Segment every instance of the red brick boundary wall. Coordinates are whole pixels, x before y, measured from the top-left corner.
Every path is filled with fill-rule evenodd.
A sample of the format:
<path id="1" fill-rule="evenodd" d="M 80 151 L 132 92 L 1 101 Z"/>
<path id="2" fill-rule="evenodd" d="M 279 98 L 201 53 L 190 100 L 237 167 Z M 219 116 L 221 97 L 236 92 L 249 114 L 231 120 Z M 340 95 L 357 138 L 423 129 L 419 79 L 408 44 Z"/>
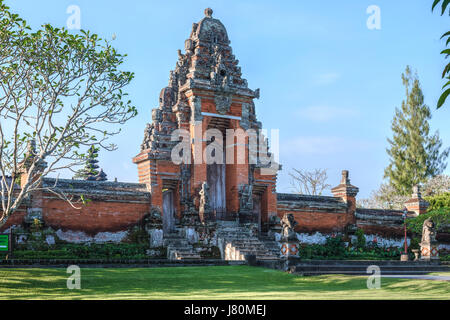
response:
<path id="1" fill-rule="evenodd" d="M 150 213 L 151 203 L 150 193 L 146 191 L 146 184 L 76 180 L 44 178 L 42 188 L 50 188 L 63 193 L 74 202 L 73 206 L 67 201 L 52 192 L 41 192 L 33 194 L 26 207 L 14 213 L 2 228 L 3 231 L 13 225 L 22 225 L 28 210 L 41 210 L 44 224 L 54 229 L 82 231 L 88 234 L 94 234 L 100 232 L 111 232 L 124 230 L 138 223 L 146 214 Z M 83 196 L 84 202 L 80 200 Z"/>

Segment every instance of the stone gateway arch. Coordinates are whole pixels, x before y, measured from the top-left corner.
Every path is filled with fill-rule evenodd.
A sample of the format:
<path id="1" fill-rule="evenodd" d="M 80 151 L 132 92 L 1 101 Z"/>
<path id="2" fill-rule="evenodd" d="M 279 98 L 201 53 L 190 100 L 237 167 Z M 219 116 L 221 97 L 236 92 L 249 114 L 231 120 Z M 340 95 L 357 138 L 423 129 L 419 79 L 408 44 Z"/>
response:
<path id="1" fill-rule="evenodd" d="M 192 213 L 192 209 L 200 211 L 199 220 L 205 221 L 230 220 L 244 222 L 267 221 L 270 215 L 276 215 L 277 196 L 275 191 L 276 171 L 271 175 L 262 174 L 262 163 L 249 163 L 248 135 L 241 144 L 236 136 L 231 142 L 225 139 L 227 130 L 240 131 L 253 130 L 257 133 L 263 126 L 257 121 L 253 99 L 259 98 L 259 89 L 253 90 L 248 88 L 247 82 L 243 77 L 238 61 L 233 54 L 227 32 L 221 21 L 212 17 L 212 10 L 207 8 L 203 20 L 193 24 L 190 36 L 185 42 L 184 54 L 179 50 L 175 69 L 170 72 L 169 83 L 160 93 L 159 106 L 152 110 L 152 123 L 147 125 L 141 151 L 133 160 L 137 165 L 139 173 L 139 182 L 147 184 L 152 195 L 152 206 L 161 210 L 166 219 L 180 219 Z M 175 164 L 171 158 L 172 151 L 177 142 L 172 139 L 173 132 L 180 129 L 187 130 L 190 139 L 191 163 Z M 211 144 L 219 142 L 217 137 L 209 137 L 204 133 L 212 130 L 223 137 L 217 149 L 221 153 L 211 155 L 220 161 L 210 163 L 206 160 L 196 161 L 197 155 L 203 156 Z M 201 188 L 206 182 L 208 190 L 206 207 L 201 207 Z M 245 161 L 225 161 L 227 152 L 233 154 L 235 158 L 242 157 Z M 167 220 L 166 225 L 171 226 L 171 222 Z M 239 146 L 243 144 L 247 146 L 243 149 Z"/>

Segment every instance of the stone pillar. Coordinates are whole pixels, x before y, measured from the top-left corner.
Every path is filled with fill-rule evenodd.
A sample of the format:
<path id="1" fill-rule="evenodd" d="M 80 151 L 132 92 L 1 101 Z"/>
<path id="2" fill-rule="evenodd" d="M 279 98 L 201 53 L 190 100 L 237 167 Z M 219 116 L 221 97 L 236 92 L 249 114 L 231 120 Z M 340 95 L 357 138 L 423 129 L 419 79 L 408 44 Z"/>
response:
<path id="1" fill-rule="evenodd" d="M 405 202 L 405 207 L 406 207 L 408 211 L 412 211 L 416 213 L 416 215 L 425 214 L 429 205 L 421 196 L 420 187 L 421 186 L 417 185 L 413 187 L 413 192 L 411 198 Z"/>
<path id="2" fill-rule="evenodd" d="M 282 258 L 297 257 L 299 256 L 299 241 L 297 240 L 297 236 L 295 231 L 295 227 L 298 223 L 295 220 L 293 214 L 285 214 L 280 222 L 282 228 L 282 232 L 280 242 L 280 255 Z"/>
<path id="3" fill-rule="evenodd" d="M 432 242 L 424 244 L 420 244 L 421 250 L 421 256 L 420 260 L 428 261 L 433 260 L 439 260 L 438 244 L 437 240 Z"/>
<path id="4" fill-rule="evenodd" d="M 299 256 L 299 245 L 298 241 L 281 241 L 280 254 L 282 258 L 297 257 Z"/>
<path id="5" fill-rule="evenodd" d="M 342 198 L 343 201 L 347 203 L 348 207 L 348 212 L 353 217 L 356 210 L 356 196 L 360 189 L 355 186 L 351 185 L 349 177 L 349 170 L 343 170 L 342 173 L 341 181 L 339 185 L 331 189 L 332 192 L 335 198 L 336 197 Z"/>
<path id="6" fill-rule="evenodd" d="M 421 260 L 429 261 L 432 260 L 439 260 L 438 243 L 436 240 L 436 230 L 435 225 L 431 218 L 429 218 L 424 221 L 422 231 L 422 239 L 420 243 L 421 253 Z"/>

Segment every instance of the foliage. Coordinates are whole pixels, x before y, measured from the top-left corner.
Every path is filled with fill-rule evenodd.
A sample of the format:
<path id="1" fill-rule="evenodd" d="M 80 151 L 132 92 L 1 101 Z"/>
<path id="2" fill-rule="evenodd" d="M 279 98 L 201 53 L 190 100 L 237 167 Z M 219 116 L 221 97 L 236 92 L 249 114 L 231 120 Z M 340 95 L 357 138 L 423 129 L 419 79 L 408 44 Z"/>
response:
<path id="1" fill-rule="evenodd" d="M 450 176 L 445 174 L 441 174 L 433 177 L 425 182 L 422 187 L 421 190 L 422 196 L 429 196 L 438 195 L 446 192 L 450 192 Z"/>
<path id="2" fill-rule="evenodd" d="M 399 210 L 403 209 L 405 201 L 409 199 L 409 196 L 399 195 L 395 189 L 391 184 L 386 183 L 382 183 L 378 190 L 373 191 L 368 199 L 358 199 L 357 201 L 359 207 L 367 208 L 386 209 L 392 209 Z"/>
<path id="3" fill-rule="evenodd" d="M 450 149 L 446 149 L 441 152 L 442 143 L 438 132 L 430 136 L 430 128 L 428 120 L 431 119 L 431 113 L 429 107 L 424 104 L 424 98 L 417 75 L 413 75 L 408 65 L 405 72 L 402 76 L 403 83 L 406 89 L 406 100 L 403 101 L 400 109 L 396 107 L 394 119 L 391 126 L 393 133 L 392 139 L 388 139 L 390 146 L 387 151 L 390 158 L 390 162 L 384 173 L 384 177 L 388 179 L 390 185 L 396 190 L 397 194 L 406 196 L 410 194 L 413 186 L 423 183 L 428 179 L 443 172 L 446 167 L 446 162 Z"/>
<path id="4" fill-rule="evenodd" d="M 450 62 L 444 68 L 441 78 L 448 80 L 441 89 L 447 88 L 441 95 L 439 99 L 437 104 L 437 108 L 440 108 L 445 102 L 450 93 Z M 444 55 L 447 59 L 450 54 L 450 48 L 448 47 L 450 42 L 450 30 L 441 36 L 441 40 L 447 38 L 446 43 L 446 48 L 440 53 Z M 450 1 L 446 0 L 442 0 L 441 6 L 441 16 L 444 14 L 447 8 L 450 3 Z M 441 0 L 434 0 L 432 6 L 432 12 L 437 5 L 441 2 Z M 449 13 L 450 15 L 450 8 Z"/>
<path id="5" fill-rule="evenodd" d="M 426 219 L 431 218 L 434 223 L 436 228 L 438 231 L 447 226 L 450 225 L 450 209 L 448 206 L 447 208 L 443 207 L 443 208 L 433 210 L 424 214 L 422 214 L 414 218 L 407 219 L 407 226 L 408 230 L 417 234 L 422 234 L 423 223 Z"/>
<path id="6" fill-rule="evenodd" d="M 399 195 L 393 186 L 386 183 L 380 185 L 379 189 L 372 191 L 370 197 L 366 199 L 358 199 L 357 202 L 358 207 L 380 209 L 391 209 L 402 210 L 404 207 L 404 203 L 411 197 L 409 196 Z M 422 196 L 425 196 L 425 199 L 430 199 L 426 196 L 440 195 L 450 190 L 450 175 L 442 174 L 433 177 L 429 179 L 422 185 L 421 190 Z"/>
<path id="7" fill-rule="evenodd" d="M 428 209 L 429 211 L 444 208 L 450 208 L 450 192 L 446 192 L 446 193 L 428 197 L 423 198 L 429 203 L 429 207 Z"/>
<path id="8" fill-rule="evenodd" d="M 146 251 L 149 245 L 139 244 L 120 243 L 116 244 L 108 243 L 106 244 L 58 244 L 54 249 L 42 250 L 14 250 L 14 257 L 17 259 L 107 259 L 147 259 Z"/>
<path id="9" fill-rule="evenodd" d="M 365 232 L 361 229 L 357 229 L 355 233 L 356 238 L 357 236 L 356 243 L 356 247 L 359 248 L 365 248 L 366 246 L 366 239 L 364 233 Z"/>
<path id="10" fill-rule="evenodd" d="M 147 231 L 146 231 L 139 226 L 135 226 L 129 231 L 128 236 L 128 241 L 132 243 L 144 244 L 148 244 L 150 240 L 150 237 Z"/>
<path id="11" fill-rule="evenodd" d="M 304 259 L 315 259 L 319 260 L 328 259 L 334 260 L 351 259 L 355 259 L 374 260 L 379 259 L 383 260 L 388 259 L 396 259 L 400 257 L 401 251 L 399 248 L 389 248 L 379 247 L 375 242 L 367 246 L 365 242 L 364 233 L 360 231 L 359 234 L 359 243 L 353 247 L 349 244 L 347 247 L 341 236 L 335 237 L 327 238 L 326 243 L 322 245 L 318 244 L 302 244 L 300 247 L 300 257 Z"/>
<path id="12" fill-rule="evenodd" d="M 293 172 L 288 173 L 291 177 L 291 184 L 296 193 L 302 194 L 315 195 L 322 195 L 323 191 L 331 187 L 332 186 L 326 183 L 328 178 L 326 169 L 315 169 L 310 171 L 292 168 Z"/>
<path id="13" fill-rule="evenodd" d="M 414 249 L 420 249 L 420 246 L 421 238 L 415 236 L 411 238 L 411 241 L 409 247 L 411 250 Z"/>
<path id="14" fill-rule="evenodd" d="M 120 69 L 125 60 L 126 55 L 119 54 L 108 41 L 102 40 L 98 35 L 82 30 L 78 33 L 70 33 L 64 28 L 60 29 L 46 24 L 34 33 L 26 22 L 16 14 L 11 13 L 8 7 L 0 0 L 0 118 L 0 183 L 2 214 L 0 218 L 0 226 L 6 223 L 8 218 L 41 183 L 44 176 L 65 169 L 71 169 L 83 163 L 87 155 L 80 151 L 85 147 L 96 145 L 108 150 L 116 149 L 115 144 L 108 144 L 108 139 L 120 132 L 119 126 L 136 115 L 137 111 L 123 90 L 134 79 L 134 74 Z M 71 200 L 55 187 L 49 190 L 66 200 Z M 20 176 L 22 189 L 17 189 L 11 181 L 16 181 Z"/>

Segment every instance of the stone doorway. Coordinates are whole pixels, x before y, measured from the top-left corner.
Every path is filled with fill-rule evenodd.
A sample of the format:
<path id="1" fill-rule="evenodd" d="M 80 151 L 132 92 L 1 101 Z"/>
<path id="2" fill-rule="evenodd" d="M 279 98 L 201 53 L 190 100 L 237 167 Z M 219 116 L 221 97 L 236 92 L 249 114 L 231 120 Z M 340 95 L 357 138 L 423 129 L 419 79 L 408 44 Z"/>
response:
<path id="1" fill-rule="evenodd" d="M 167 190 L 163 191 L 163 208 L 162 212 L 163 220 L 163 229 L 164 233 L 170 233 L 175 231 L 174 202 L 174 197 L 173 190 Z"/>
<path id="2" fill-rule="evenodd" d="M 251 220 L 256 221 L 258 228 L 258 232 L 260 235 L 261 231 L 261 216 L 262 214 L 261 209 L 262 195 L 260 194 L 253 194 L 253 213 L 252 211 L 253 219 Z"/>
<path id="3" fill-rule="evenodd" d="M 226 217 L 226 164 L 217 164 L 215 163 L 207 166 L 207 175 L 208 179 L 207 183 L 210 188 L 210 201 L 211 209 L 214 214 L 215 211 L 215 218 L 218 220 L 224 220 Z"/>
<path id="4" fill-rule="evenodd" d="M 220 142 L 223 146 L 222 155 L 222 163 L 215 163 L 207 165 L 207 182 L 209 187 L 210 197 L 210 204 L 212 213 L 216 220 L 227 220 L 226 195 L 226 146 L 225 144 L 226 130 L 229 126 L 229 119 L 214 117 L 212 117 L 208 125 L 208 129 L 218 129 L 222 134 L 222 141 Z M 211 141 L 212 143 L 215 139 L 214 137 Z"/>

